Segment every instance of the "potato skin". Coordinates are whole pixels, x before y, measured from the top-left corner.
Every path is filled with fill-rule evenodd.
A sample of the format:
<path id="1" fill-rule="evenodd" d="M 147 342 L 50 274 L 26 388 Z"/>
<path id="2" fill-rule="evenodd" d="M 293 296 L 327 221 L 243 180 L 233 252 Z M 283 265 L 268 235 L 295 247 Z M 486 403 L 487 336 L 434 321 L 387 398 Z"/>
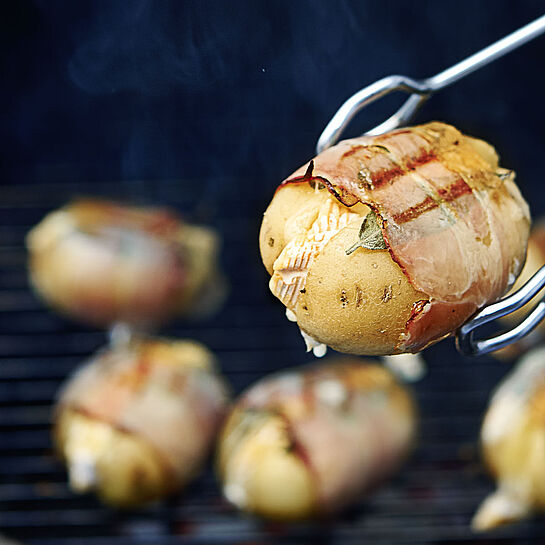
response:
<path id="1" fill-rule="evenodd" d="M 526 259 L 523 269 L 508 294 L 509 295 L 521 289 L 539 269 L 545 265 L 545 218 L 540 218 L 534 224 L 528 241 Z M 533 332 L 519 341 L 494 352 L 490 355 L 501 360 L 508 360 L 513 359 L 526 352 L 542 340 L 545 335 L 545 322 L 542 321 Z M 506 328 L 512 328 L 522 322 L 539 302 L 543 296 L 543 289 L 541 295 L 536 297 L 520 309 L 498 319 L 500 320 Z"/>
<path id="2" fill-rule="evenodd" d="M 308 467 L 295 452 L 290 451 L 289 439 L 285 419 L 270 411 L 247 411 L 236 406 L 226 420 L 218 441 L 217 469 L 224 486 L 224 492 L 227 498 L 239 508 L 273 520 L 290 521 L 306 519 L 315 515 L 317 504 L 316 479 Z M 237 487 L 239 491 L 229 489 L 234 485 L 230 482 L 241 470 L 247 477 Z"/>
<path id="3" fill-rule="evenodd" d="M 318 341 L 344 353 L 381 355 L 396 353 L 396 347 L 410 317 L 414 304 L 428 299 L 426 294 L 418 291 L 411 285 L 402 270 L 392 259 L 388 250 L 371 250 L 359 248 L 347 256 L 346 252 L 357 240 L 362 221 L 369 209 L 365 205 L 358 204 L 350 209 L 360 213 L 361 219 L 352 222 L 335 234 L 310 265 L 305 288 L 299 295 L 295 311 L 299 328 Z M 274 261 L 289 240 L 283 231 L 290 228 L 289 219 L 303 207 L 316 208 L 327 199 L 333 198 L 326 189 L 317 190 L 306 183 L 283 186 L 277 192 L 265 214 L 260 235 L 260 248 L 264 265 L 272 273 Z M 274 239 L 274 247 L 267 242 L 270 238 Z"/>
<path id="4" fill-rule="evenodd" d="M 392 260 L 388 250 L 370 250 L 359 248 L 348 256 L 345 251 L 358 239 L 359 223 L 353 222 L 332 238 L 310 268 L 304 293 L 299 296 L 296 314 L 301 328 L 315 338 L 339 351 L 357 354 L 392 354 L 410 316 L 413 304 L 420 300 L 425 300 L 426 296 L 412 287 L 398 265 Z"/>
<path id="5" fill-rule="evenodd" d="M 509 293 L 513 293 L 522 287 L 545 263 L 545 217 L 537 222 L 533 228 L 528 242 L 526 260 L 523 269 Z M 510 326 L 521 322 L 531 309 L 539 303 L 539 297 L 527 304 L 524 308 L 509 314 L 500 319 Z M 543 332 L 545 331 L 545 324 L 542 322 L 538 328 Z"/>

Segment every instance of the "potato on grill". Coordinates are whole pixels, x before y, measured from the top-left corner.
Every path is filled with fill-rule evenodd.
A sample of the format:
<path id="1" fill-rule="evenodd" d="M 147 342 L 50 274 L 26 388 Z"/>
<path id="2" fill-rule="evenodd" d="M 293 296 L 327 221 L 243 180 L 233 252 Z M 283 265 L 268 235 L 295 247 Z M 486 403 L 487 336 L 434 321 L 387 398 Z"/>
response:
<path id="1" fill-rule="evenodd" d="M 144 329 L 156 326 L 175 314 L 199 313 L 215 303 L 222 285 L 216 266 L 218 239 L 212 229 L 186 224 L 167 210 L 130 207 L 97 200 L 80 200 L 49 214 L 28 234 L 29 264 L 31 281 L 37 292 L 52 306 L 76 318 L 95 325 L 108 326 L 115 322 L 122 322 Z"/>
<path id="2" fill-rule="evenodd" d="M 218 448 L 218 468 L 226 498 L 240 509 L 271 519 L 296 520 L 326 516 L 337 512 L 371 489 L 381 480 L 392 474 L 407 454 L 413 441 L 416 421 L 415 409 L 410 395 L 383 366 L 351 358 L 336 358 L 317 365 L 286 371 L 263 379 L 246 391 L 237 401 L 222 431 Z"/>
<path id="3" fill-rule="evenodd" d="M 151 501 L 179 490 L 196 476 L 206 459 L 225 411 L 228 400 L 226 385 L 214 369 L 214 358 L 208 350 L 198 343 L 189 341 L 139 340 L 126 346 L 101 351 L 73 375 L 63 387 L 55 410 L 54 438 L 59 452 L 66 461 L 71 488 L 78 493 L 93 490 L 107 503 L 122 507 L 128 507 Z"/>
<path id="4" fill-rule="evenodd" d="M 324 344 L 342 352 L 376 355 L 416 352 L 449 335 L 479 308 L 497 299 L 509 289 L 523 266 L 529 229 L 528 207 L 515 184 L 513 172 L 500 168 L 493 148 L 484 142 L 465 136 L 453 127 L 442 123 L 431 123 L 372 137 L 366 136 L 342 142 L 323 152 L 281 184 L 265 213 L 260 234 L 260 250 L 265 267 L 271 276 L 270 290 L 286 306 L 288 318 L 298 323 L 309 349 Z"/>
<path id="5" fill-rule="evenodd" d="M 526 354 L 517 366 L 495 391 L 486 414 L 481 431 L 481 443 L 485 461 L 496 480 L 497 490 L 484 500 L 473 520 L 473 527 L 477 530 L 487 530 L 504 524 L 522 519 L 534 512 L 545 512 L 545 348 L 541 347 Z"/>

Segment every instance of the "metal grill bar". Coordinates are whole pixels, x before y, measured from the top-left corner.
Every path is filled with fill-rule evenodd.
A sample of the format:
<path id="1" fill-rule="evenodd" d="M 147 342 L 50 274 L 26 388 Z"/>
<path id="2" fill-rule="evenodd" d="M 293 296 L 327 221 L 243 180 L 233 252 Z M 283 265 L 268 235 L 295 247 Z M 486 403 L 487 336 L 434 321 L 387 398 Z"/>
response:
<path id="1" fill-rule="evenodd" d="M 236 513 L 220 497 L 214 474 L 210 469 L 177 498 L 134 512 L 117 512 L 101 506 L 92 496 L 75 497 L 67 488 L 65 471 L 53 455 L 49 429 L 54 394 L 68 373 L 107 340 L 103 332 L 82 327 L 49 311 L 30 291 L 26 277 L 24 239 L 27 229 L 50 209 L 63 205 L 70 195 L 90 193 L 125 197 L 128 189 L 117 186 L 113 195 L 111 185 L 61 184 L 39 184 L 34 192 L 29 186 L 1 188 L 0 225 L 0 529 L 30 545 L 62 545 L 207 544 L 274 543 L 285 544 L 418 544 L 477 543 L 482 544 L 543 543 L 545 523 L 542 519 L 524 523 L 478 538 L 469 530 L 469 521 L 480 500 L 492 489 L 492 484 L 484 475 L 478 456 L 477 435 L 489 392 L 507 369 L 486 359 L 463 361 L 448 341 L 430 349 L 427 358 L 432 362 L 428 376 L 414 387 L 422 416 L 419 446 L 404 470 L 385 486 L 334 521 L 319 524 L 283 525 L 264 524 Z M 230 203 L 208 219 L 224 233 L 224 261 L 231 283 L 232 295 L 225 309 L 212 319 L 201 324 L 178 322 L 165 329 L 162 334 L 199 339 L 215 351 L 226 374 L 237 392 L 265 373 L 309 361 L 298 332 L 284 317 L 281 309 L 267 292 L 266 279 L 256 249 L 258 222 L 255 211 L 263 204 L 250 202 L 248 196 L 230 196 Z M 166 183 L 161 191 L 181 210 L 194 208 L 198 203 L 178 194 L 179 182 Z"/>

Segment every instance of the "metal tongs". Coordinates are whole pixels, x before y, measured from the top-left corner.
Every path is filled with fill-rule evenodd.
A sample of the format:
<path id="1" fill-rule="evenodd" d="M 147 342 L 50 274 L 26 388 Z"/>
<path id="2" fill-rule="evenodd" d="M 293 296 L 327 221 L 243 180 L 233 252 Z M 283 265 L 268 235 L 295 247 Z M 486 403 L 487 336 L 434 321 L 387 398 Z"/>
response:
<path id="1" fill-rule="evenodd" d="M 392 117 L 365 133 L 369 135 L 377 135 L 407 124 L 419 109 L 433 93 L 448 86 L 480 68 L 514 50 L 545 32 L 545 14 L 537 19 L 440 73 L 425 79 L 417 80 L 401 75 L 393 75 L 385 77 L 362 89 L 349 98 L 337 111 L 327 125 L 319 138 L 316 149 L 320 153 L 337 142 L 345 128 L 359 111 L 371 103 L 394 91 L 410 92 L 410 96 Z M 510 330 L 488 338 L 476 340 L 474 334 L 476 329 L 496 319 L 518 310 L 531 300 L 545 285 L 545 265 L 518 291 L 507 297 L 482 309 L 463 325 L 459 329 L 456 336 L 456 346 L 463 355 L 482 355 L 499 349 L 517 341 L 532 331 L 545 318 L 545 297 L 519 325 Z"/>

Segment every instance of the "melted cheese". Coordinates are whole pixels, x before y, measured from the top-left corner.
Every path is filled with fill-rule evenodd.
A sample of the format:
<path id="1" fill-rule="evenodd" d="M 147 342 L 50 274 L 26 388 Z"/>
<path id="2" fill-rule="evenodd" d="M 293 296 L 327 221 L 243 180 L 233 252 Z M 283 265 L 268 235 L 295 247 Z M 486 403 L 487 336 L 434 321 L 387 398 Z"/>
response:
<path id="1" fill-rule="evenodd" d="M 70 487 L 80 493 L 91 489 L 97 485 L 97 474 L 96 465 L 98 460 L 111 444 L 113 429 L 108 424 L 79 415 L 73 415 L 67 430 L 64 452 L 68 464 Z"/>
<path id="2" fill-rule="evenodd" d="M 318 341 L 309 335 L 300 328 L 300 332 L 305 342 L 307 351 L 308 352 L 312 351 L 316 357 L 323 357 L 327 352 L 327 345 Z"/>
<path id="3" fill-rule="evenodd" d="M 304 289 L 309 269 L 312 263 L 332 237 L 353 220 L 362 217 L 339 203 L 333 198 L 328 196 L 319 209 L 318 213 L 306 232 L 296 231 L 297 233 L 286 245 L 276 260 L 273 265 L 273 274 L 270 281 L 270 288 L 273 294 L 277 297 L 291 310 L 295 308 L 300 291 Z M 309 210 L 303 209 L 300 213 L 291 218 L 291 223 L 296 223 L 300 226 L 306 222 L 296 220 L 301 217 L 308 218 Z"/>
<path id="4" fill-rule="evenodd" d="M 293 322 L 297 321 L 295 310 L 299 295 L 305 287 L 307 275 L 312 263 L 332 237 L 354 220 L 363 218 L 361 214 L 353 212 L 348 208 L 339 203 L 328 194 L 319 209 L 306 207 L 293 216 L 287 221 L 285 233 L 289 241 L 273 264 L 273 273 L 269 285 L 272 293 L 286 305 L 286 317 Z M 317 358 L 326 355 L 327 346 L 317 341 L 301 330 L 308 351 L 312 351 Z"/>

